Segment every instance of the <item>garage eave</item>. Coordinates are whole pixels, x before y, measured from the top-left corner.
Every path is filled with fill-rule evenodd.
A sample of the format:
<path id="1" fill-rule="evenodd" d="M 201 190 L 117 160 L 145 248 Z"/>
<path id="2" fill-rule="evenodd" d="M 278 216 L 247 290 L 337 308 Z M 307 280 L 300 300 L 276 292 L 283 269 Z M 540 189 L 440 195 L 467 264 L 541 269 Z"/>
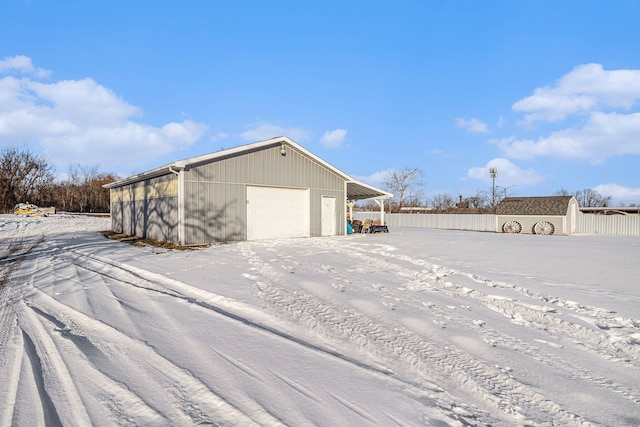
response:
<path id="1" fill-rule="evenodd" d="M 347 183 L 347 199 L 352 201 L 372 199 L 377 199 L 382 200 L 392 198 L 393 194 L 380 189 L 374 187 L 356 180 L 352 180 Z"/>

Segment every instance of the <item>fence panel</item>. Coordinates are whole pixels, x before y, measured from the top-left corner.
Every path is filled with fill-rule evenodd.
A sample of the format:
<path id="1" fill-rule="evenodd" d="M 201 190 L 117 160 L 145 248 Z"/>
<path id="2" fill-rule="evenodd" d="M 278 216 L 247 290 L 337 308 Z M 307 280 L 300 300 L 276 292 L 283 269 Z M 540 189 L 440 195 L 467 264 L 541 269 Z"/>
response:
<path id="1" fill-rule="evenodd" d="M 585 234 L 620 235 L 640 235 L 640 215 L 584 215 L 578 215 L 576 226 L 576 233 Z"/>
<path id="2" fill-rule="evenodd" d="M 397 214 L 385 213 L 385 219 L 389 227 L 413 227 L 443 229 L 449 229 L 496 232 L 496 216 L 491 214 Z M 576 220 L 575 234 L 621 235 L 640 236 L 640 215 L 602 215 L 578 214 Z M 364 220 L 368 218 L 375 219 L 379 218 L 379 212 L 354 212 L 354 219 Z"/>
<path id="3" fill-rule="evenodd" d="M 385 220 L 390 227 L 413 227 L 445 229 L 469 230 L 474 231 L 495 231 L 496 223 L 495 215 L 469 214 L 397 214 L 385 213 Z M 375 219 L 379 218 L 379 212 L 354 212 L 354 219 L 358 219 L 363 221 L 368 218 Z"/>

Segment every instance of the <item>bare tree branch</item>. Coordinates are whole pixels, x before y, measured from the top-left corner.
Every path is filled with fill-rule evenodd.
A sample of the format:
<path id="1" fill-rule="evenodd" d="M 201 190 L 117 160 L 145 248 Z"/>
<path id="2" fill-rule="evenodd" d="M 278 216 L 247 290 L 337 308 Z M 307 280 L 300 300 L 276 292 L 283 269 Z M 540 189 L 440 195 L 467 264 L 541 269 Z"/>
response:
<path id="1" fill-rule="evenodd" d="M 394 169 L 388 172 L 384 182 L 386 189 L 395 195 L 393 200 L 397 202 L 398 209 L 409 204 L 411 204 L 410 201 L 414 202 L 420 197 L 422 197 L 422 193 L 419 187 L 422 187 L 422 172 L 417 168 L 407 168 L 403 169 Z"/>

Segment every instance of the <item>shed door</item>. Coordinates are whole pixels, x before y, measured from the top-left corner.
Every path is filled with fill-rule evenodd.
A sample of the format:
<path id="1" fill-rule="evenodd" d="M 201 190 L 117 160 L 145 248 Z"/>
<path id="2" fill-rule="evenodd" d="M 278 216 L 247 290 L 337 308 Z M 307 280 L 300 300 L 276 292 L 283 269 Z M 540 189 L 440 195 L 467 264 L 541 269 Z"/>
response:
<path id="1" fill-rule="evenodd" d="M 321 236 L 334 236 L 336 233 L 335 208 L 335 197 L 322 197 L 321 224 Z"/>
<path id="2" fill-rule="evenodd" d="M 309 196 L 308 190 L 270 187 L 247 186 L 247 240 L 252 240 L 297 237 L 310 237 L 310 219 Z"/>

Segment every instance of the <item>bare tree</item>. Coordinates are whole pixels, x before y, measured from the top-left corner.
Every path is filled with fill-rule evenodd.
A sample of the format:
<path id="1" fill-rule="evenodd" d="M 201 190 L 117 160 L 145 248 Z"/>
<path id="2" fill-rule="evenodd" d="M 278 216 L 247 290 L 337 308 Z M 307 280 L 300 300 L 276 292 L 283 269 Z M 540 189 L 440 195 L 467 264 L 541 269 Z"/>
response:
<path id="1" fill-rule="evenodd" d="M 475 200 L 477 201 L 478 205 L 484 208 L 493 208 L 494 197 L 491 191 L 486 191 L 480 190 L 476 193 Z"/>
<path id="2" fill-rule="evenodd" d="M 412 207 L 418 207 L 422 206 L 422 201 L 424 198 L 424 191 L 421 189 L 415 189 L 411 191 L 407 197 L 405 197 L 403 205 L 405 206 Z"/>
<path id="3" fill-rule="evenodd" d="M 79 208 L 80 212 L 89 212 L 93 211 L 92 207 L 92 203 L 95 197 L 95 187 L 91 184 L 97 179 L 98 173 L 99 165 L 90 166 L 86 165 L 78 165 L 80 182 L 79 180 Z"/>
<path id="4" fill-rule="evenodd" d="M 103 185 L 114 182 L 119 179 L 115 174 L 109 173 L 99 173 L 92 182 L 93 190 L 92 192 L 93 196 L 92 204 L 94 212 L 110 212 L 110 190 L 103 188 Z"/>
<path id="5" fill-rule="evenodd" d="M 591 189 L 583 189 L 585 190 L 575 192 L 576 201 L 577 199 L 579 206 L 584 207 L 605 207 L 609 205 L 611 201 L 611 196 L 604 196 L 595 190 Z"/>
<path id="6" fill-rule="evenodd" d="M 380 209 L 376 202 L 373 200 L 366 200 L 358 202 L 358 207 L 366 211 L 375 211 Z"/>
<path id="7" fill-rule="evenodd" d="M 13 147 L 0 151 L 0 210 L 5 211 L 12 210 L 16 203 L 27 202 L 37 202 L 39 197 L 45 194 L 46 190 L 52 183 L 54 179 L 53 168 L 43 156 L 34 154 L 27 147 L 20 149 Z"/>
<path id="8" fill-rule="evenodd" d="M 113 174 L 99 172 L 99 166 L 73 165 L 69 167 L 67 180 L 55 182 L 53 167 L 44 156 L 34 154 L 27 148 L 9 148 L 0 151 L 0 212 L 10 212 L 17 203 L 30 202 L 42 206 L 55 206 L 59 209 L 78 212 L 110 212 L 110 195 L 108 189 L 104 189 L 102 185 L 116 181 L 118 177 Z"/>
<path id="9" fill-rule="evenodd" d="M 422 195 L 420 188 L 422 185 L 422 171 L 416 168 L 406 168 L 404 169 L 394 169 L 388 172 L 384 182 L 386 189 L 394 194 L 394 200 L 398 202 L 398 210 L 407 204 L 409 200 L 417 200 Z"/>
<path id="10" fill-rule="evenodd" d="M 429 204 L 432 209 L 440 211 L 447 211 L 451 209 L 455 208 L 455 201 L 451 195 L 445 193 L 441 193 L 433 196 Z"/>
<path id="11" fill-rule="evenodd" d="M 567 190 L 563 188 L 561 188 L 561 189 L 557 191 L 552 195 L 557 196 L 571 196 L 572 194 Z"/>
<path id="12" fill-rule="evenodd" d="M 483 208 L 487 208 L 491 198 L 490 194 L 487 198 L 479 192 L 474 196 L 472 196 L 465 199 L 465 200 L 469 202 L 469 207 L 479 209 Z"/>
<path id="13" fill-rule="evenodd" d="M 109 212 L 109 190 L 102 188 L 102 185 L 115 181 L 117 178 L 112 174 L 108 174 L 99 172 L 99 165 L 90 166 L 86 165 L 75 164 L 69 166 L 68 172 L 66 180 L 58 184 L 59 191 L 58 202 L 59 206 L 62 210 L 82 212 Z"/>

